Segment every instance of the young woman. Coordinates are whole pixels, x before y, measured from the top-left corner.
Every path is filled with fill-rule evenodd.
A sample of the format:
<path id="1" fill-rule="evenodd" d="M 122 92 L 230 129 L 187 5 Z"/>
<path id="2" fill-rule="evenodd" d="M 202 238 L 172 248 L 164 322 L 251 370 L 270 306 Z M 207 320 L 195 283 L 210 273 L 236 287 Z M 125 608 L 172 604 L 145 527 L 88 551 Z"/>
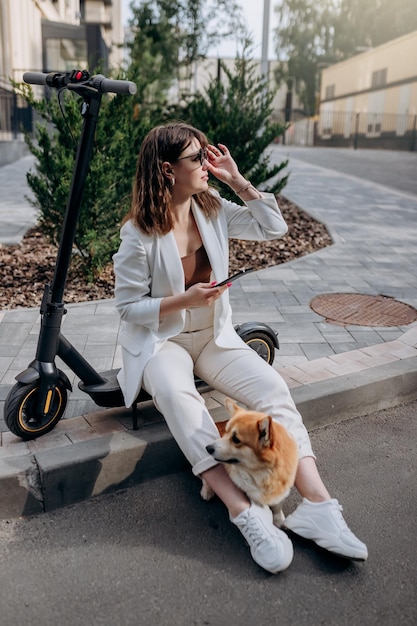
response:
<path id="1" fill-rule="evenodd" d="M 233 327 L 228 296 L 229 284 L 217 287 L 228 275 L 228 238 L 269 240 L 281 237 L 288 231 L 273 194 L 260 192 L 242 176 L 227 147 L 210 145 L 202 132 L 182 122 L 154 128 L 143 141 L 138 158 L 131 209 L 121 230 L 121 245 L 114 257 L 116 306 L 124 323 L 120 337 L 124 364 L 118 377 L 127 407 L 133 404 L 142 386 L 147 390 L 196 474 L 203 478 L 227 507 L 232 522 L 239 528 L 249 545 L 253 559 L 266 570 L 276 573 L 288 567 L 293 557 L 292 543 L 286 533 L 273 525 L 271 509 L 253 504 L 231 481 L 225 470 L 205 449 L 218 437 L 218 431 L 194 383 L 194 373 L 226 395 L 255 410 L 265 412 L 284 425 L 297 441 L 300 454 L 295 486 L 304 500 L 286 520 L 284 525 L 292 531 L 339 555 L 358 560 L 367 559 L 367 548 L 347 527 L 337 500 L 331 498 L 318 473 L 308 434 L 282 377 L 239 338 Z M 209 187 L 209 173 L 229 186 L 243 202 L 244 206 L 223 199 Z"/>

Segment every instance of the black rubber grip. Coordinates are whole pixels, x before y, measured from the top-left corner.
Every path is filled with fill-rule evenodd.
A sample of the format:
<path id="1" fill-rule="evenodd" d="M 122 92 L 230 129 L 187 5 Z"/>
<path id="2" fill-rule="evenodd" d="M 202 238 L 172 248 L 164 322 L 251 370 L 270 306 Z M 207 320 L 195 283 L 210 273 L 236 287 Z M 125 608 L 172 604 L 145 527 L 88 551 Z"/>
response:
<path id="1" fill-rule="evenodd" d="M 103 93 L 113 93 L 123 95 L 133 95 L 137 92 L 137 88 L 136 84 L 131 81 L 117 80 L 110 79 L 106 78 L 102 75 L 97 75 L 92 78 L 92 86 L 97 89 Z"/>
<path id="2" fill-rule="evenodd" d="M 24 82 L 28 83 L 26 84 L 46 85 L 46 81 L 48 74 L 46 73 L 39 72 L 35 72 L 27 71 L 29 72 L 24 72 L 23 77 Z"/>

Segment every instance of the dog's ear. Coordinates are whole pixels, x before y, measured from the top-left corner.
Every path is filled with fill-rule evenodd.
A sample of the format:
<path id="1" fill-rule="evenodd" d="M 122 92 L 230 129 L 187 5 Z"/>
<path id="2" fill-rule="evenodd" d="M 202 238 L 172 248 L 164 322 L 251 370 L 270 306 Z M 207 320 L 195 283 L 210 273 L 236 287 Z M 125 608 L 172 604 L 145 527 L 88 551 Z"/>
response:
<path id="1" fill-rule="evenodd" d="M 225 398 L 225 406 L 230 416 L 233 417 L 236 412 L 240 410 L 240 408 L 233 400 L 229 398 Z"/>
<path id="2" fill-rule="evenodd" d="M 271 447 L 273 442 L 272 437 L 273 437 L 271 425 L 272 424 L 272 420 L 271 416 L 266 416 L 259 420 L 258 423 L 259 440 L 262 446 L 266 448 L 267 447 Z"/>

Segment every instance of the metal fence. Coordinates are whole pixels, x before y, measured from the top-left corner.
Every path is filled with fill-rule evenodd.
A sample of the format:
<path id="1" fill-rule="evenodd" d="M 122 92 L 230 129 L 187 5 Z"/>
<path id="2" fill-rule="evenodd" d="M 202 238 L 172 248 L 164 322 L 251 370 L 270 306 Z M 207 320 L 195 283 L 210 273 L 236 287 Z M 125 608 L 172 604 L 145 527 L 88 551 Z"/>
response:
<path id="1" fill-rule="evenodd" d="M 32 132 L 32 108 L 24 99 L 17 95 L 4 89 L 0 89 L 0 140 L 6 141 L 16 139 L 19 134 L 26 132 Z"/>
<path id="2" fill-rule="evenodd" d="M 417 115 L 397 115 L 386 113 L 344 113 L 329 111 L 321 113 L 317 128 L 316 139 L 322 142 L 328 141 L 353 144 L 355 148 L 374 144 L 379 145 L 390 144 L 394 147 L 412 150 L 416 150 Z"/>
<path id="3" fill-rule="evenodd" d="M 319 141 L 322 145 L 330 141 L 334 145 L 352 145 L 356 148 L 361 147 L 383 147 L 396 149 L 417 150 L 416 140 L 417 122 L 417 116 L 406 114 L 401 115 L 384 113 L 334 112 L 321 112 L 317 126 L 315 141 L 316 145 Z"/>
<path id="4" fill-rule="evenodd" d="M 284 134 L 284 143 L 287 145 L 310 146 L 314 146 L 314 136 L 315 134 L 316 122 L 314 118 L 304 118 L 294 122 L 291 122 L 290 125 Z"/>
<path id="5" fill-rule="evenodd" d="M 401 115 L 381 113 L 337 112 L 322 112 L 317 117 L 302 120 L 294 121 L 286 132 L 284 140 L 286 144 L 301 145 L 329 146 L 336 147 L 371 148 L 417 151 L 417 115 Z"/>

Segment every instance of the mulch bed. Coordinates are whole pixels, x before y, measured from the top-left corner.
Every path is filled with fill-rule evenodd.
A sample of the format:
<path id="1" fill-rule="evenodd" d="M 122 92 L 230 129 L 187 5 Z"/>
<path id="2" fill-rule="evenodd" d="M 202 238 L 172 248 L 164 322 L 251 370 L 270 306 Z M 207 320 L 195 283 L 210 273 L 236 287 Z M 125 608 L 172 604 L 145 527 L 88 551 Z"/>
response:
<path id="1" fill-rule="evenodd" d="M 0 245 L 0 310 L 14 309 L 20 307 L 36 307 L 40 304 L 45 283 L 51 282 L 53 275 L 56 252 L 56 247 L 48 243 L 38 228 L 34 227 L 27 233 L 20 244 L 11 246 Z M 315 251 L 331 244 L 332 240 L 325 226 L 310 216 L 283 196 L 279 196 L 278 200 L 283 216 L 290 230 L 284 238 L 267 242 L 259 242 L 236 240 L 230 240 L 230 272 L 246 267 L 264 268 L 284 263 Z M 113 297 L 114 279 L 111 263 L 94 282 L 88 283 L 74 267 L 70 269 L 64 298 L 66 303 L 82 302 Z"/>

